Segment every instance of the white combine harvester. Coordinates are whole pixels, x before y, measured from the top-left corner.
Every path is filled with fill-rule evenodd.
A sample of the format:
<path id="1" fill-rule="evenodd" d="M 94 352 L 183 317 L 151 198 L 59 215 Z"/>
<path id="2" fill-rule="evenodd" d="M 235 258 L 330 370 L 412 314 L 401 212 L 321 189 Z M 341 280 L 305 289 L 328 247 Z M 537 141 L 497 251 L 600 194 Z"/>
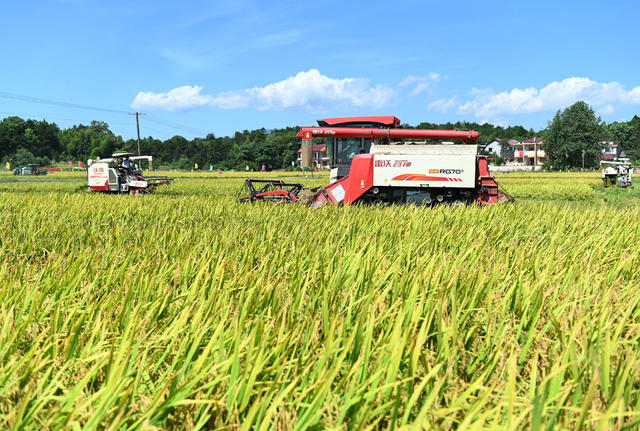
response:
<path id="1" fill-rule="evenodd" d="M 92 160 L 88 160 L 88 191 L 95 192 L 118 194 L 126 193 L 129 194 L 148 194 L 157 186 L 171 183 L 174 179 L 163 176 L 144 177 L 141 169 L 135 166 L 133 163 L 147 160 L 150 170 L 152 170 L 152 156 L 136 156 L 131 153 L 115 153 L 111 158 Z"/>
<path id="2" fill-rule="evenodd" d="M 601 160 L 600 164 L 602 172 L 602 179 L 605 188 L 611 185 L 617 185 L 620 187 L 632 187 L 632 181 L 633 169 L 629 158 L 621 158 L 613 161 L 609 161 Z"/>

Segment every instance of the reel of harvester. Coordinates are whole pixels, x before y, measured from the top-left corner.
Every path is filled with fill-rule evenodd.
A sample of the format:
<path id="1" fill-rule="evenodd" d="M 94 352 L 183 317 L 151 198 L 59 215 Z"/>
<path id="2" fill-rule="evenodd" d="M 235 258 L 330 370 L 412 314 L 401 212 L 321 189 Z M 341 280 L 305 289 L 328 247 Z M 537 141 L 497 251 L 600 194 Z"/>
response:
<path id="1" fill-rule="evenodd" d="M 145 176 L 144 179 L 148 183 L 148 187 L 149 191 L 151 191 L 155 188 L 162 185 L 170 185 L 174 180 L 174 178 L 172 178 L 165 176 Z"/>
<path id="2" fill-rule="evenodd" d="M 284 202 L 300 202 L 299 196 L 304 187 L 301 183 L 289 183 L 279 180 L 270 180 L 246 179 L 242 188 L 238 196 L 238 202 L 245 202 L 266 201 L 279 203 Z"/>

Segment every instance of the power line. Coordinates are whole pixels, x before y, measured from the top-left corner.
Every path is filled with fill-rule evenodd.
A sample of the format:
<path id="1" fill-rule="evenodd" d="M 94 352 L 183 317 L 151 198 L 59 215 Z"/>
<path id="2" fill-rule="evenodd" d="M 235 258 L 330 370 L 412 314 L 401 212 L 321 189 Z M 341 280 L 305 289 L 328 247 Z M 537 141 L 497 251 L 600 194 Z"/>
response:
<path id="1" fill-rule="evenodd" d="M 87 105 L 83 105 L 66 102 L 40 98 L 17 94 L 0 91 L 0 97 L 11 99 L 18 100 L 35 103 L 72 108 L 113 113 L 128 114 L 127 111 L 116 110 L 107 108 L 96 107 Z"/>
<path id="2" fill-rule="evenodd" d="M 82 119 L 78 118 L 72 118 L 35 114 L 13 111 L 0 111 L 0 114 L 3 114 L 11 116 L 18 116 L 25 119 L 36 119 L 34 120 L 42 119 L 46 121 L 57 120 L 68 121 L 78 123 L 75 125 L 89 125 L 90 122 L 95 120 L 95 118 L 86 118 Z M 149 125 L 145 125 L 145 130 L 149 130 L 161 135 L 170 133 L 175 130 L 168 126 L 159 126 L 150 127 Z M 117 121 L 106 121 L 110 125 L 130 126 L 131 122 Z"/>
<path id="3" fill-rule="evenodd" d="M 36 97 L 0 91 L 0 97 L 3 98 L 23 101 L 27 102 L 78 109 L 104 112 L 129 115 L 130 111 L 125 111 L 79 104 Z M 149 115 L 148 120 L 158 124 L 169 126 L 171 128 L 196 135 L 200 135 L 204 137 L 208 134 L 200 130 L 194 129 L 187 126 L 158 117 Z M 77 120 L 66 119 L 69 121 L 75 121 Z"/>
<path id="4" fill-rule="evenodd" d="M 200 130 L 192 129 L 192 128 L 173 122 L 167 120 L 156 116 L 148 114 L 147 119 L 157 124 L 161 124 L 166 125 L 172 128 L 196 135 L 200 135 L 204 137 L 208 134 Z"/>
<path id="5" fill-rule="evenodd" d="M 0 114 L 8 115 L 13 116 L 18 116 L 26 118 L 35 119 L 41 119 L 45 121 L 50 120 L 58 120 L 75 122 L 81 125 L 84 123 L 90 123 L 91 121 L 95 121 L 95 118 L 86 118 L 82 119 L 78 118 L 70 118 L 54 116 L 38 114 L 33 114 L 21 112 L 13 111 L 0 111 Z M 118 121 L 108 121 L 107 123 L 110 125 L 114 124 L 119 125 L 123 125 L 130 126 L 130 122 Z"/>

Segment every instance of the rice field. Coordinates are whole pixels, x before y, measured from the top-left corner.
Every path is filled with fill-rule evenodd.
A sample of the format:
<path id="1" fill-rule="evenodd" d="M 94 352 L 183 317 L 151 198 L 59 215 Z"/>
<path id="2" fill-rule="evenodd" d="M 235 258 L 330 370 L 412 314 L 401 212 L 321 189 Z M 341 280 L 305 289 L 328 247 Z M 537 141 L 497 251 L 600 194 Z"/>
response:
<path id="1" fill-rule="evenodd" d="M 149 196 L 107 196 L 86 194 L 83 181 L 0 183 L 0 429 L 276 429 L 509 429 L 636 429 L 640 427 L 640 190 L 603 189 L 597 173 L 503 174 L 497 179 L 517 200 L 514 204 L 491 207 L 359 207 L 310 209 L 299 206 L 235 203 L 241 177 L 181 179 Z M 309 185 L 326 184 L 324 179 L 302 180 Z"/>

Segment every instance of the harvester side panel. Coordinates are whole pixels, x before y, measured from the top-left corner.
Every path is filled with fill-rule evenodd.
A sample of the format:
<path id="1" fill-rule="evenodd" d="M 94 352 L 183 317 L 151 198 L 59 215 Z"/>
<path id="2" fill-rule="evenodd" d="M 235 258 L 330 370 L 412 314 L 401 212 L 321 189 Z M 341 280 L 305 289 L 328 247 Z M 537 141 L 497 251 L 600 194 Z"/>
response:
<path id="1" fill-rule="evenodd" d="M 340 204 L 349 205 L 357 200 L 373 187 L 373 166 L 374 156 L 371 154 L 360 154 L 353 158 L 349 175 L 344 177 L 337 181 L 330 184 L 322 189 L 311 206 L 317 208 L 329 204 Z"/>
<path id="2" fill-rule="evenodd" d="M 129 186 L 141 189 L 147 188 L 149 186 L 148 185 L 147 181 L 142 180 L 138 179 L 133 179 L 135 178 L 131 177 L 128 180 Z"/>
<path id="3" fill-rule="evenodd" d="M 477 179 L 476 172 L 477 150 L 476 146 L 448 145 L 378 145 L 371 148 L 371 153 L 375 155 L 374 168 L 374 186 L 381 187 L 407 187 L 416 188 L 429 187 L 433 188 L 472 189 L 476 187 Z"/>
<path id="4" fill-rule="evenodd" d="M 398 155 L 376 155 L 374 163 L 374 186 L 383 187 L 389 186 L 394 187 L 406 187 L 419 188 L 423 187 L 442 188 L 460 188 L 473 189 L 476 185 L 476 156 L 469 156 L 452 158 L 452 156 L 434 155 L 429 156 L 423 155 L 402 156 Z"/>
<path id="5" fill-rule="evenodd" d="M 348 205 L 354 202 L 374 186 L 374 164 L 375 156 L 372 154 L 362 154 L 355 156 L 352 160 L 351 168 L 346 182 L 347 182 L 346 193 L 344 203 Z"/>
<path id="6" fill-rule="evenodd" d="M 108 179 L 109 167 L 107 163 L 93 163 L 88 169 L 88 185 L 91 191 L 109 191 L 109 183 Z"/>

